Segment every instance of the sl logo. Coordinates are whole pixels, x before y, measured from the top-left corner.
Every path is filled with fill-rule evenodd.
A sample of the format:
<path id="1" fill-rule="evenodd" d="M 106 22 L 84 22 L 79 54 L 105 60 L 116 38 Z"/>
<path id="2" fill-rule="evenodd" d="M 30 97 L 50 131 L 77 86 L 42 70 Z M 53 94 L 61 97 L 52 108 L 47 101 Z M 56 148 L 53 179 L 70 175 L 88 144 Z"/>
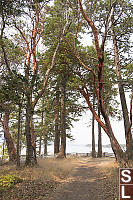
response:
<path id="1" fill-rule="evenodd" d="M 120 168 L 119 171 L 119 200 L 133 200 L 133 169 L 131 168 Z"/>

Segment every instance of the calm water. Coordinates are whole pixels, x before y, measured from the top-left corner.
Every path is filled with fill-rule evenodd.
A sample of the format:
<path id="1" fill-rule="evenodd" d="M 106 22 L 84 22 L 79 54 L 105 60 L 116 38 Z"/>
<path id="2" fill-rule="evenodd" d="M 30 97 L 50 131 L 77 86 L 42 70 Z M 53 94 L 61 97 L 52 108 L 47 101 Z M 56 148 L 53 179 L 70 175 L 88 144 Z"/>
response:
<path id="1" fill-rule="evenodd" d="M 91 151 L 91 147 L 86 146 L 88 145 L 82 144 L 68 143 L 67 144 L 66 149 L 66 153 L 72 153 L 70 154 L 79 153 L 90 153 Z M 54 148 L 53 144 L 49 145 L 48 146 L 48 154 L 50 154 L 50 155 L 54 154 Z M 103 152 L 113 153 L 111 148 L 103 148 Z M 96 150 L 97 152 L 97 147 Z M 43 154 L 43 151 L 42 152 Z"/>
<path id="2" fill-rule="evenodd" d="M 84 144 L 77 144 L 72 142 L 68 142 L 66 146 L 66 153 L 69 153 L 73 154 L 78 153 L 90 153 L 91 151 L 91 147 Z M 54 146 L 52 142 L 49 146 L 48 144 L 48 155 L 54 155 Z M 104 148 L 104 146 L 102 150 L 104 154 L 104 152 L 113 153 L 111 148 Z M 22 155 L 26 155 L 26 148 L 24 148 L 21 153 Z M 42 150 L 41 154 L 45 153 L 43 151 L 43 149 L 44 149 L 42 144 Z M 97 152 L 97 147 L 96 150 Z"/>

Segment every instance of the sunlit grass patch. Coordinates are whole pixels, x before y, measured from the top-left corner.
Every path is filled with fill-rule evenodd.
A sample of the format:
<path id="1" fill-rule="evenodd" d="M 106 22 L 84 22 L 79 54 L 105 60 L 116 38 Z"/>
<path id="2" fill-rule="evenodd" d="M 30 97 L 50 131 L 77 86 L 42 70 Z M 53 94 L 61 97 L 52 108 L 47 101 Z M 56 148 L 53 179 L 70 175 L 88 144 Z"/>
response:
<path id="1" fill-rule="evenodd" d="M 8 174 L 8 175 L 1 176 L 0 179 L 0 191 L 3 191 L 4 190 L 12 187 L 16 184 L 22 182 L 22 178 L 21 178 L 16 175 L 12 175 Z"/>

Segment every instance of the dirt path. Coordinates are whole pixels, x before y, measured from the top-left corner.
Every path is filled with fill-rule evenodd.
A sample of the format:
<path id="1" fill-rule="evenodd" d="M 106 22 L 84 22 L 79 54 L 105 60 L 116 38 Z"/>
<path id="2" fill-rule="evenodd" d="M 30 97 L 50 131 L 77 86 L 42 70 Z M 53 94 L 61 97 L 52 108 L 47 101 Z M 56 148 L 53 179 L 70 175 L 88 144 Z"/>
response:
<path id="1" fill-rule="evenodd" d="M 116 169 L 116 165 L 114 168 L 114 160 L 105 158 L 101 159 L 96 159 L 82 158 L 79 163 L 77 167 L 73 169 L 73 170 L 70 177 L 63 183 L 57 187 L 55 191 L 48 197 L 43 199 L 52 200 L 117 200 L 118 198 L 118 172 Z"/>

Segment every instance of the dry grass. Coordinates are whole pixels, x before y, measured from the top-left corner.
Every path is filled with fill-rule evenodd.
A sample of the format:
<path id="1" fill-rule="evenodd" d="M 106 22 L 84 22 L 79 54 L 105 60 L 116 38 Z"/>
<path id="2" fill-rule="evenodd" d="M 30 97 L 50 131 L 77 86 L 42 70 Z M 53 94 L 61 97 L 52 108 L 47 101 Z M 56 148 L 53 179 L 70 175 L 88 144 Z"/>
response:
<path id="1" fill-rule="evenodd" d="M 22 183 L 19 183 L 9 190 L 9 189 L 4 192 L 0 193 L 0 199 L 3 200 L 32 200 L 34 199 L 41 200 L 48 196 L 50 193 L 54 191 L 58 184 L 59 184 L 64 181 L 66 181 L 69 176 L 69 174 L 73 168 L 77 165 L 78 161 L 74 158 L 69 158 L 61 160 L 54 158 L 50 158 L 48 159 L 41 159 L 38 161 L 38 165 L 34 167 L 23 167 L 19 169 L 16 169 L 16 166 L 11 164 L 7 164 L 2 166 L 0 166 L 0 176 L 10 174 L 15 174 L 21 178 L 23 179 Z"/>
<path id="2" fill-rule="evenodd" d="M 113 159 L 110 158 L 108 158 L 103 161 L 105 162 L 101 162 L 98 166 L 98 167 L 102 174 L 103 173 L 107 175 L 105 176 L 111 177 L 109 176 L 113 177 L 111 176 L 117 176 L 118 178 L 118 173 L 119 165 L 116 161 L 115 163 L 115 159 L 111 158 Z"/>
<path id="3" fill-rule="evenodd" d="M 77 159 L 73 158 L 69 158 L 61 160 L 54 158 L 49 158 L 45 159 L 39 159 L 38 161 L 38 165 L 35 167 L 23 167 L 17 170 L 15 165 L 8 165 L 0 166 L 0 175 L 10 174 L 14 174 L 18 175 L 25 180 L 42 180 L 40 181 L 51 180 L 60 181 L 67 178 L 72 169 L 76 166 L 78 162 Z"/>
<path id="4" fill-rule="evenodd" d="M 9 191 L 0 194 L 0 200 L 32 200 L 34 199 L 41 200 L 45 198 L 48 199 L 49 194 L 54 191 L 57 186 L 64 181 L 68 183 L 71 178 L 71 171 L 76 172 L 77 168 L 86 168 L 90 167 L 90 168 L 94 167 L 93 176 L 96 172 L 96 178 L 99 184 L 98 183 L 97 191 L 100 189 L 101 199 L 107 199 L 111 200 L 113 199 L 117 199 L 118 193 L 118 165 L 114 161 L 114 159 L 106 158 L 97 159 L 87 158 L 89 157 L 84 158 L 68 157 L 67 159 L 59 160 L 61 159 L 52 158 L 42 159 L 38 160 L 38 165 L 35 167 L 23 167 L 17 170 L 15 165 L 6 165 L 0 166 L 0 175 L 11 174 L 15 174 L 22 178 L 23 182 L 18 184 L 13 188 Z M 112 199 L 109 198 L 111 195 Z M 90 180 L 93 182 L 95 180 Z"/>
<path id="5" fill-rule="evenodd" d="M 66 159 L 59 159 L 53 158 L 39 159 L 38 161 L 38 165 L 35 167 L 23 167 L 17 170 L 15 165 L 6 165 L 0 166 L 0 176 L 2 175 L 11 174 L 15 174 L 19 176 L 25 180 L 38 180 L 42 181 L 49 180 L 53 180 L 58 182 L 62 182 L 62 180 L 66 180 L 73 168 L 76 168 L 76 166 L 83 165 L 84 161 L 83 159 L 73 157 L 69 157 Z M 98 169 L 100 172 L 105 174 L 105 172 L 107 176 L 117 173 L 117 169 L 119 168 L 118 164 L 112 159 L 110 162 L 110 158 L 101 158 L 95 160 L 99 162 L 97 164 Z M 94 161 L 94 159 L 90 158 L 87 158 L 87 160 Z M 91 164 L 89 163 L 88 163 L 89 165 Z"/>
<path id="6" fill-rule="evenodd" d="M 45 174 L 45 179 L 55 179 L 56 181 L 60 181 L 67 178 L 69 175 L 69 174 L 73 168 L 77 165 L 77 160 L 76 160 L 72 158 L 68 158 L 63 160 L 51 159 L 43 160 L 39 160 L 39 166 L 41 167 L 42 171 L 42 176 L 39 178 L 43 178 L 43 174 Z"/>

